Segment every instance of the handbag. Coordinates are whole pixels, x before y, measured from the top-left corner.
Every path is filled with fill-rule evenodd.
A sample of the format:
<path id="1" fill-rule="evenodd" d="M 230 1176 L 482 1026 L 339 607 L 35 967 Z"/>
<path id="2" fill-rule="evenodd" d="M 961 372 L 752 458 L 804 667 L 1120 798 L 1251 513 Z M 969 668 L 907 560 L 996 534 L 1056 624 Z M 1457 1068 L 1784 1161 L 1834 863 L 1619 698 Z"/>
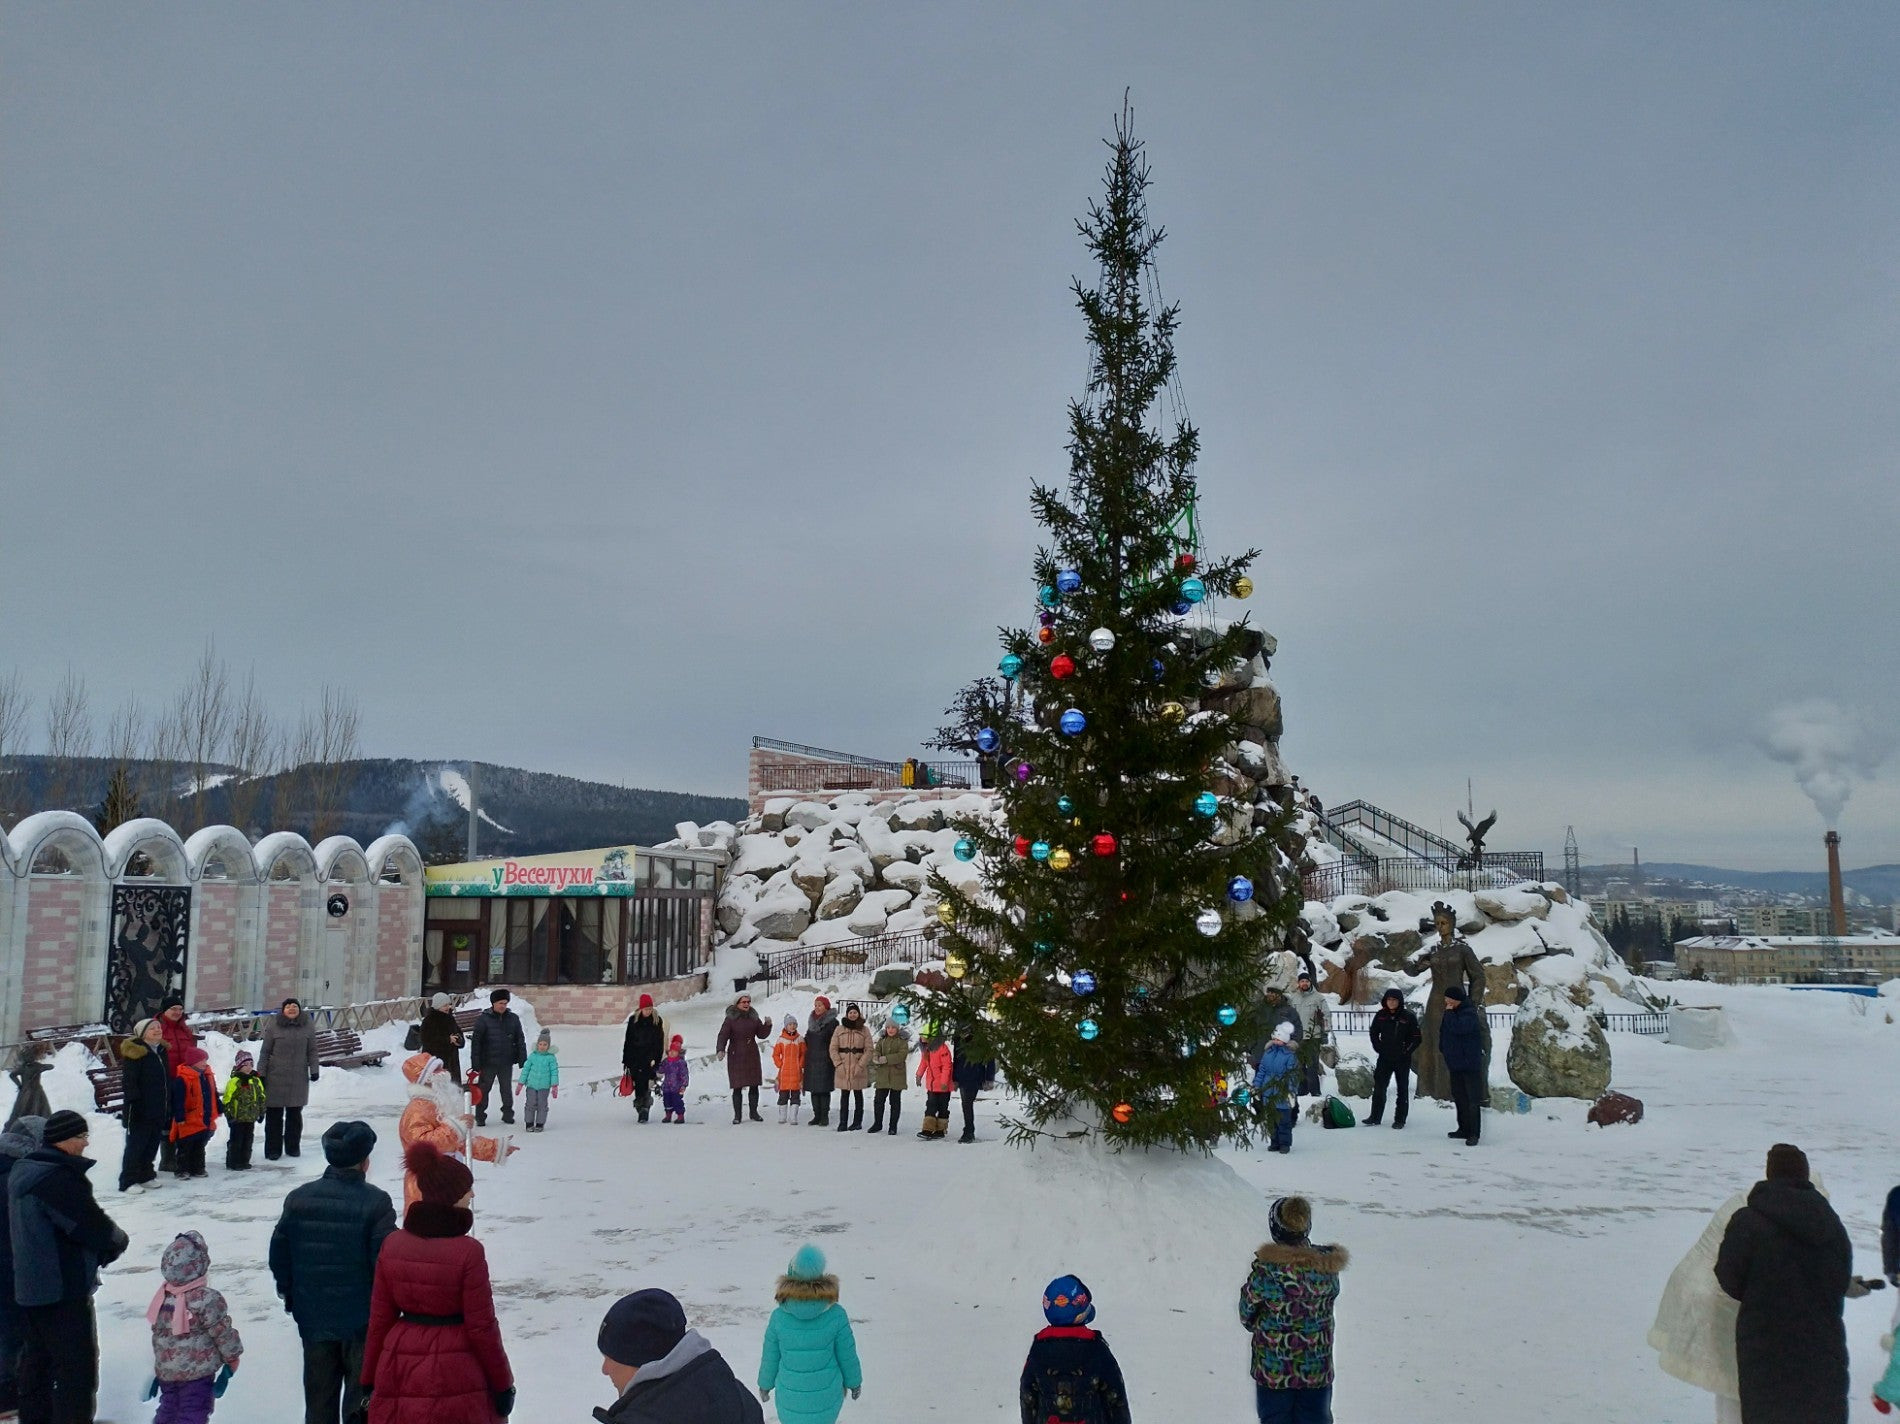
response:
<path id="1" fill-rule="evenodd" d="M 404 1052 L 415 1052 L 420 1050 L 422 1046 L 419 1023 L 411 1023 L 408 1028 L 403 1042 Z"/>
<path id="2" fill-rule="evenodd" d="M 615 1095 L 619 1097 L 629 1097 L 633 1096 L 634 1086 L 630 1073 L 623 1073 L 616 1088 Z"/>

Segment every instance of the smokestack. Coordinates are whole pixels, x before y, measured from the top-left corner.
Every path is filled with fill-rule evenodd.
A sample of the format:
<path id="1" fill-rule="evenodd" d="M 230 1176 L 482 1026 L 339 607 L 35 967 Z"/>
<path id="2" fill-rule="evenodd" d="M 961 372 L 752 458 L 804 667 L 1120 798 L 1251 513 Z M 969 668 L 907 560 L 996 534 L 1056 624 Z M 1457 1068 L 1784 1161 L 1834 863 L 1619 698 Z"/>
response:
<path id="1" fill-rule="evenodd" d="M 1844 937 L 1848 931 L 1839 849 L 1841 839 L 1837 831 L 1830 829 L 1824 837 L 1828 864 L 1829 896 L 1832 932 L 1835 937 Z"/>

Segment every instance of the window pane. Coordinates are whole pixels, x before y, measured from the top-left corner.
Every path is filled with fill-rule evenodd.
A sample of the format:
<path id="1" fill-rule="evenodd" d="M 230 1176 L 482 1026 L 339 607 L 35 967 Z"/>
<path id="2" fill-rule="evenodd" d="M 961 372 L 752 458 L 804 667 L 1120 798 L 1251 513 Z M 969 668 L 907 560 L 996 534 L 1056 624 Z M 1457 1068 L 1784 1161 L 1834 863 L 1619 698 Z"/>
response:
<path id="1" fill-rule="evenodd" d="M 600 899 L 573 899 L 559 900 L 560 961 L 558 982 L 576 984 L 593 984 L 601 982 L 604 959 L 601 936 L 603 906 Z"/>
<path id="2" fill-rule="evenodd" d="M 675 882 L 673 861 L 669 858 L 656 856 L 649 859 L 649 872 L 647 884 L 650 888 L 664 890 L 674 888 Z"/>
<path id="3" fill-rule="evenodd" d="M 550 899 L 543 897 L 537 897 L 527 902 L 532 908 L 532 920 L 529 939 L 530 946 L 529 983 L 540 984 L 553 982 L 553 967 L 550 963 L 549 922 Z"/>
<path id="4" fill-rule="evenodd" d="M 601 903 L 602 916 L 601 943 L 603 955 L 602 983 L 618 983 L 621 965 L 620 948 L 622 944 L 621 930 L 623 901 L 621 897 L 609 897 Z"/>

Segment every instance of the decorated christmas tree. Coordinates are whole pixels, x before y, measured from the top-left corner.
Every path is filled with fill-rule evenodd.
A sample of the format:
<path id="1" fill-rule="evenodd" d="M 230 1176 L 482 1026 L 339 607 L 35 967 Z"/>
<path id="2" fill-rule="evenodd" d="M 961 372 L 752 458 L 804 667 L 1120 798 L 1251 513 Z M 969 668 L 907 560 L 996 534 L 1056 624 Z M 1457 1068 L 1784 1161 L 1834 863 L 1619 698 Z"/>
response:
<path id="1" fill-rule="evenodd" d="M 1099 269 L 1094 284 L 1074 283 L 1091 353 L 1087 393 L 1071 405 L 1067 493 L 1037 486 L 1032 507 L 1048 541 L 1035 558 L 1036 627 L 1004 630 L 1000 671 L 1013 696 L 964 699 L 967 708 L 1001 714 L 969 731 L 972 744 L 996 766 L 1000 818 L 959 822 L 956 855 L 976 872 L 967 878 L 934 877 L 948 987 L 916 992 L 914 1010 L 964 1038 L 967 1051 L 996 1058 L 1024 1106 L 1016 1137 L 1079 1124 L 1115 1143 L 1203 1147 L 1252 1136 L 1256 1116 L 1235 1074 L 1245 1054 L 1267 954 L 1279 948 L 1297 908 L 1297 878 L 1278 846 L 1286 815 L 1235 790 L 1222 771 L 1238 753 L 1244 728 L 1221 690 L 1250 682 L 1261 635 L 1213 615 L 1213 601 L 1249 597 L 1252 552 L 1216 560 L 1201 550 L 1193 469 L 1199 440 L 1180 403 L 1173 345 L 1179 309 L 1159 302 L 1153 255 L 1164 234 L 1147 220 L 1148 169 L 1126 108 L 1117 122 L 1103 198 L 1077 226 Z"/>

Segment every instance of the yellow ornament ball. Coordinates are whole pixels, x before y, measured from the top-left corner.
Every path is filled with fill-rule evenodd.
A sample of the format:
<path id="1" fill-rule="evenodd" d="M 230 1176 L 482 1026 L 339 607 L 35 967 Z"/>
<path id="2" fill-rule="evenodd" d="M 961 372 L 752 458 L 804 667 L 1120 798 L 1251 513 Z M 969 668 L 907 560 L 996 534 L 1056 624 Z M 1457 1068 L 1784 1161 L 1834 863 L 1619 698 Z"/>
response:
<path id="1" fill-rule="evenodd" d="M 1159 710 L 1163 721 L 1170 723 L 1179 723 L 1185 718 L 1186 710 L 1182 703 L 1175 701 L 1170 701 L 1163 704 Z"/>
<path id="2" fill-rule="evenodd" d="M 1132 1120 L 1134 1112 L 1131 1104 L 1124 1102 L 1117 1104 L 1112 1110 L 1112 1116 L 1117 1123 L 1125 1124 Z"/>
<path id="3" fill-rule="evenodd" d="M 961 979 L 967 974 L 968 966 L 966 961 L 960 954 L 952 953 L 946 956 L 944 968 L 947 975 L 954 979 Z"/>
<path id="4" fill-rule="evenodd" d="M 948 899 L 938 901 L 936 909 L 937 916 L 940 922 L 947 926 L 953 924 L 955 920 L 955 908 Z"/>
<path id="5" fill-rule="evenodd" d="M 1049 866 L 1054 870 L 1059 871 L 1066 870 L 1072 864 L 1073 858 L 1071 852 L 1065 848 L 1059 847 L 1051 851 L 1048 861 Z"/>
<path id="6" fill-rule="evenodd" d="M 1253 580 L 1244 575 L 1236 580 L 1234 587 L 1235 596 L 1243 600 L 1249 598 L 1254 590 Z"/>

